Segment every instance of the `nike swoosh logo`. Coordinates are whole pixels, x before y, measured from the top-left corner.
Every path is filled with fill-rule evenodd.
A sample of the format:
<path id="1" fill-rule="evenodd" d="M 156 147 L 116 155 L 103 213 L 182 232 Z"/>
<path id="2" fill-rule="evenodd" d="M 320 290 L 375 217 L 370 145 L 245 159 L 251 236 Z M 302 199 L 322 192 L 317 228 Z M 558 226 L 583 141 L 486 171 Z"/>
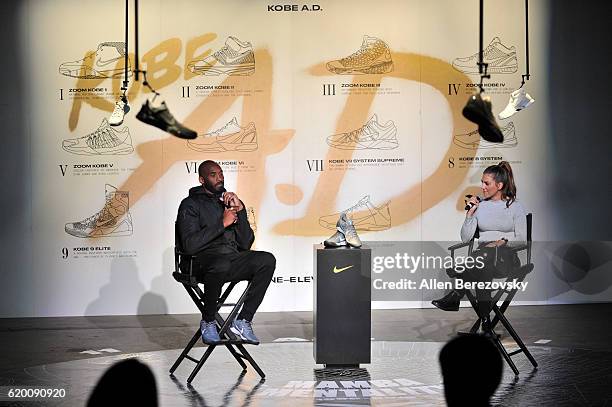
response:
<path id="1" fill-rule="evenodd" d="M 243 59 L 248 56 L 251 51 L 249 50 L 248 50 L 243 53 L 237 55 L 233 57 L 228 55 L 224 55 L 224 59 L 223 57 L 225 63 L 230 64 L 238 61 L 241 59 Z"/>
<path id="2" fill-rule="evenodd" d="M 352 265 L 349 266 L 341 268 L 337 268 L 335 265 L 333 271 L 335 273 L 339 273 L 348 269 L 352 268 L 354 266 Z"/>
<path id="3" fill-rule="evenodd" d="M 104 66 L 108 65 L 112 63 L 115 63 L 120 59 L 124 57 L 118 57 L 120 58 L 115 58 L 107 60 L 105 60 L 99 59 L 96 63 L 97 66 Z"/>
<path id="4" fill-rule="evenodd" d="M 488 62 L 490 65 L 495 66 L 507 66 L 511 64 L 512 60 L 516 58 L 515 54 L 508 54 L 510 55 L 506 55 L 495 58 L 491 58 Z"/>

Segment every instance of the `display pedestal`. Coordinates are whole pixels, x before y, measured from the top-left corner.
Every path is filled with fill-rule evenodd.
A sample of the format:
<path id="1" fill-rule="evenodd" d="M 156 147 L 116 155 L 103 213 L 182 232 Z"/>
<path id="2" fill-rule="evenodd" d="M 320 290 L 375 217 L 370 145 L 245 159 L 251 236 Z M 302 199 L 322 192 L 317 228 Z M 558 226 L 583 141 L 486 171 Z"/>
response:
<path id="1" fill-rule="evenodd" d="M 330 367 L 357 367 L 362 363 L 370 363 L 371 357 L 370 345 L 371 335 L 371 249 L 363 245 L 361 249 L 349 248 L 326 248 L 322 245 L 314 245 L 314 274 L 315 278 L 314 293 L 314 341 L 313 345 L 315 362 Z"/>

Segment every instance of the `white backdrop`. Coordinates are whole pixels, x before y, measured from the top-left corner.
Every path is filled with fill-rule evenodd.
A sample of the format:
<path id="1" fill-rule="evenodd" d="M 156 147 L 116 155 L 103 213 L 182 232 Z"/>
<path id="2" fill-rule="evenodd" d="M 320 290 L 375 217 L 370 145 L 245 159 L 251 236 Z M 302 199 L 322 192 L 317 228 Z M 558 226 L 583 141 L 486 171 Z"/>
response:
<path id="1" fill-rule="evenodd" d="M 461 116 L 461 110 L 479 77 L 453 68 L 452 61 L 478 52 L 478 1 L 320 1 L 314 11 L 300 10 L 304 4 L 312 9 L 313 3 L 297 3 L 299 11 L 270 11 L 265 1 L 140 1 L 140 65 L 175 117 L 200 135 L 219 129 L 235 117 L 242 128 L 253 122 L 257 130 L 257 146 L 251 151 L 202 152 L 194 150 L 185 142 L 134 118 L 150 93 L 130 76 L 129 98 L 131 109 L 119 130 L 127 128 L 131 137 L 123 141 L 121 154 L 110 150 L 76 154 L 65 140 L 80 138 L 82 143 L 108 118 L 118 96 L 121 79 L 84 79 L 65 75 L 60 67 L 98 49 L 98 44 L 124 41 L 124 1 L 31 1 L 23 2 L 21 28 L 27 44 L 22 51 L 27 73 L 33 183 L 34 295 L 31 315 L 40 316 L 194 312 L 192 303 L 172 277 L 175 209 L 190 187 L 197 184 L 196 165 L 207 158 L 222 162 L 228 190 L 235 190 L 250 209 L 256 232 L 256 248 L 273 252 L 277 258 L 277 279 L 269 289 L 261 311 L 312 310 L 312 246 L 334 233 L 322 225 L 321 218 L 365 202 L 377 219 L 361 232 L 362 240 L 457 240 L 463 217 L 463 194 L 477 190 L 483 168 L 504 159 L 513 164 L 521 201 L 538 219 L 533 238 L 547 241 L 554 219 L 549 219 L 549 201 L 539 191 L 547 181 L 548 144 L 546 70 L 547 41 L 547 2 L 533 1 L 530 5 L 531 74 L 527 90 L 537 101 L 531 108 L 499 123 L 503 128 L 512 122 L 518 144 L 507 148 L 465 148 L 456 143 L 477 127 Z M 485 47 L 497 36 L 505 47 L 514 47 L 518 63 L 516 73 L 493 74 L 488 88 L 496 114 L 503 109 L 525 70 L 523 1 L 486 1 Z M 188 63 L 220 50 L 230 35 L 253 45 L 256 67 L 251 75 L 196 75 L 188 70 Z M 393 69 L 383 74 L 345 75 L 330 72 L 325 64 L 357 52 L 365 35 L 382 40 L 390 48 Z M 325 141 L 330 135 L 349 132 L 363 126 L 375 113 L 381 125 L 391 121 L 396 128 L 397 149 L 335 149 Z M 108 213 L 124 226 L 122 236 L 79 237 L 67 232 L 70 223 L 81 222 L 105 209 L 106 197 L 119 198 L 121 206 Z M 411 306 L 415 304 L 377 303 L 378 308 Z M 606 291 L 579 301 L 607 299 Z M 130 32 L 129 50 L 133 68 L 134 35 Z M 219 84 L 229 89 L 210 91 Z"/>

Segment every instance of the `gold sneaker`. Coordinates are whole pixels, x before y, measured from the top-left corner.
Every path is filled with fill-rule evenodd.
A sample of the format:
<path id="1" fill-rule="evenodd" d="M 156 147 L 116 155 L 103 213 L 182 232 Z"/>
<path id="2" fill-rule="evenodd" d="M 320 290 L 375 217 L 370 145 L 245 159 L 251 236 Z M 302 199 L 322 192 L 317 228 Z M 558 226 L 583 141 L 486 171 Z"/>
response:
<path id="1" fill-rule="evenodd" d="M 106 237 L 127 236 L 132 235 L 133 231 L 132 219 L 129 210 L 129 192 L 125 191 L 119 191 L 112 185 L 106 184 L 105 191 L 106 202 L 103 208 L 95 214 L 81 221 L 67 223 L 65 226 L 65 232 L 73 236 L 82 238 L 97 237 Z"/>
<path id="2" fill-rule="evenodd" d="M 355 74 L 383 74 L 393 71 L 393 64 L 389 48 L 385 42 L 377 38 L 365 35 L 363 41 L 361 48 L 351 55 L 341 59 L 328 62 L 326 66 L 329 71 L 336 74 L 352 75 Z"/>

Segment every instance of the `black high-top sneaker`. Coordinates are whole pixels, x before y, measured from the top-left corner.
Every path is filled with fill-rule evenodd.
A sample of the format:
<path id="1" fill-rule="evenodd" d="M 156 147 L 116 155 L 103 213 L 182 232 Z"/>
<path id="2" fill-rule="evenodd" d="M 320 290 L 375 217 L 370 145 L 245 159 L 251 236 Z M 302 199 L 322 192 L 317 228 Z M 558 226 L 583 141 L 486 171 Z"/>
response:
<path id="1" fill-rule="evenodd" d="M 503 143 L 504 137 L 492 113 L 492 106 L 490 100 L 483 99 L 479 93 L 474 93 L 469 99 L 462 111 L 462 113 L 465 118 L 478 125 L 478 130 L 481 137 L 487 141 L 494 143 Z"/>
<path id="2" fill-rule="evenodd" d="M 166 106 L 165 102 L 162 102 L 160 108 L 152 107 L 148 99 L 142 106 L 136 117 L 140 121 L 144 122 L 183 139 L 194 139 L 198 136 L 196 132 L 184 126 L 174 118 Z"/>

